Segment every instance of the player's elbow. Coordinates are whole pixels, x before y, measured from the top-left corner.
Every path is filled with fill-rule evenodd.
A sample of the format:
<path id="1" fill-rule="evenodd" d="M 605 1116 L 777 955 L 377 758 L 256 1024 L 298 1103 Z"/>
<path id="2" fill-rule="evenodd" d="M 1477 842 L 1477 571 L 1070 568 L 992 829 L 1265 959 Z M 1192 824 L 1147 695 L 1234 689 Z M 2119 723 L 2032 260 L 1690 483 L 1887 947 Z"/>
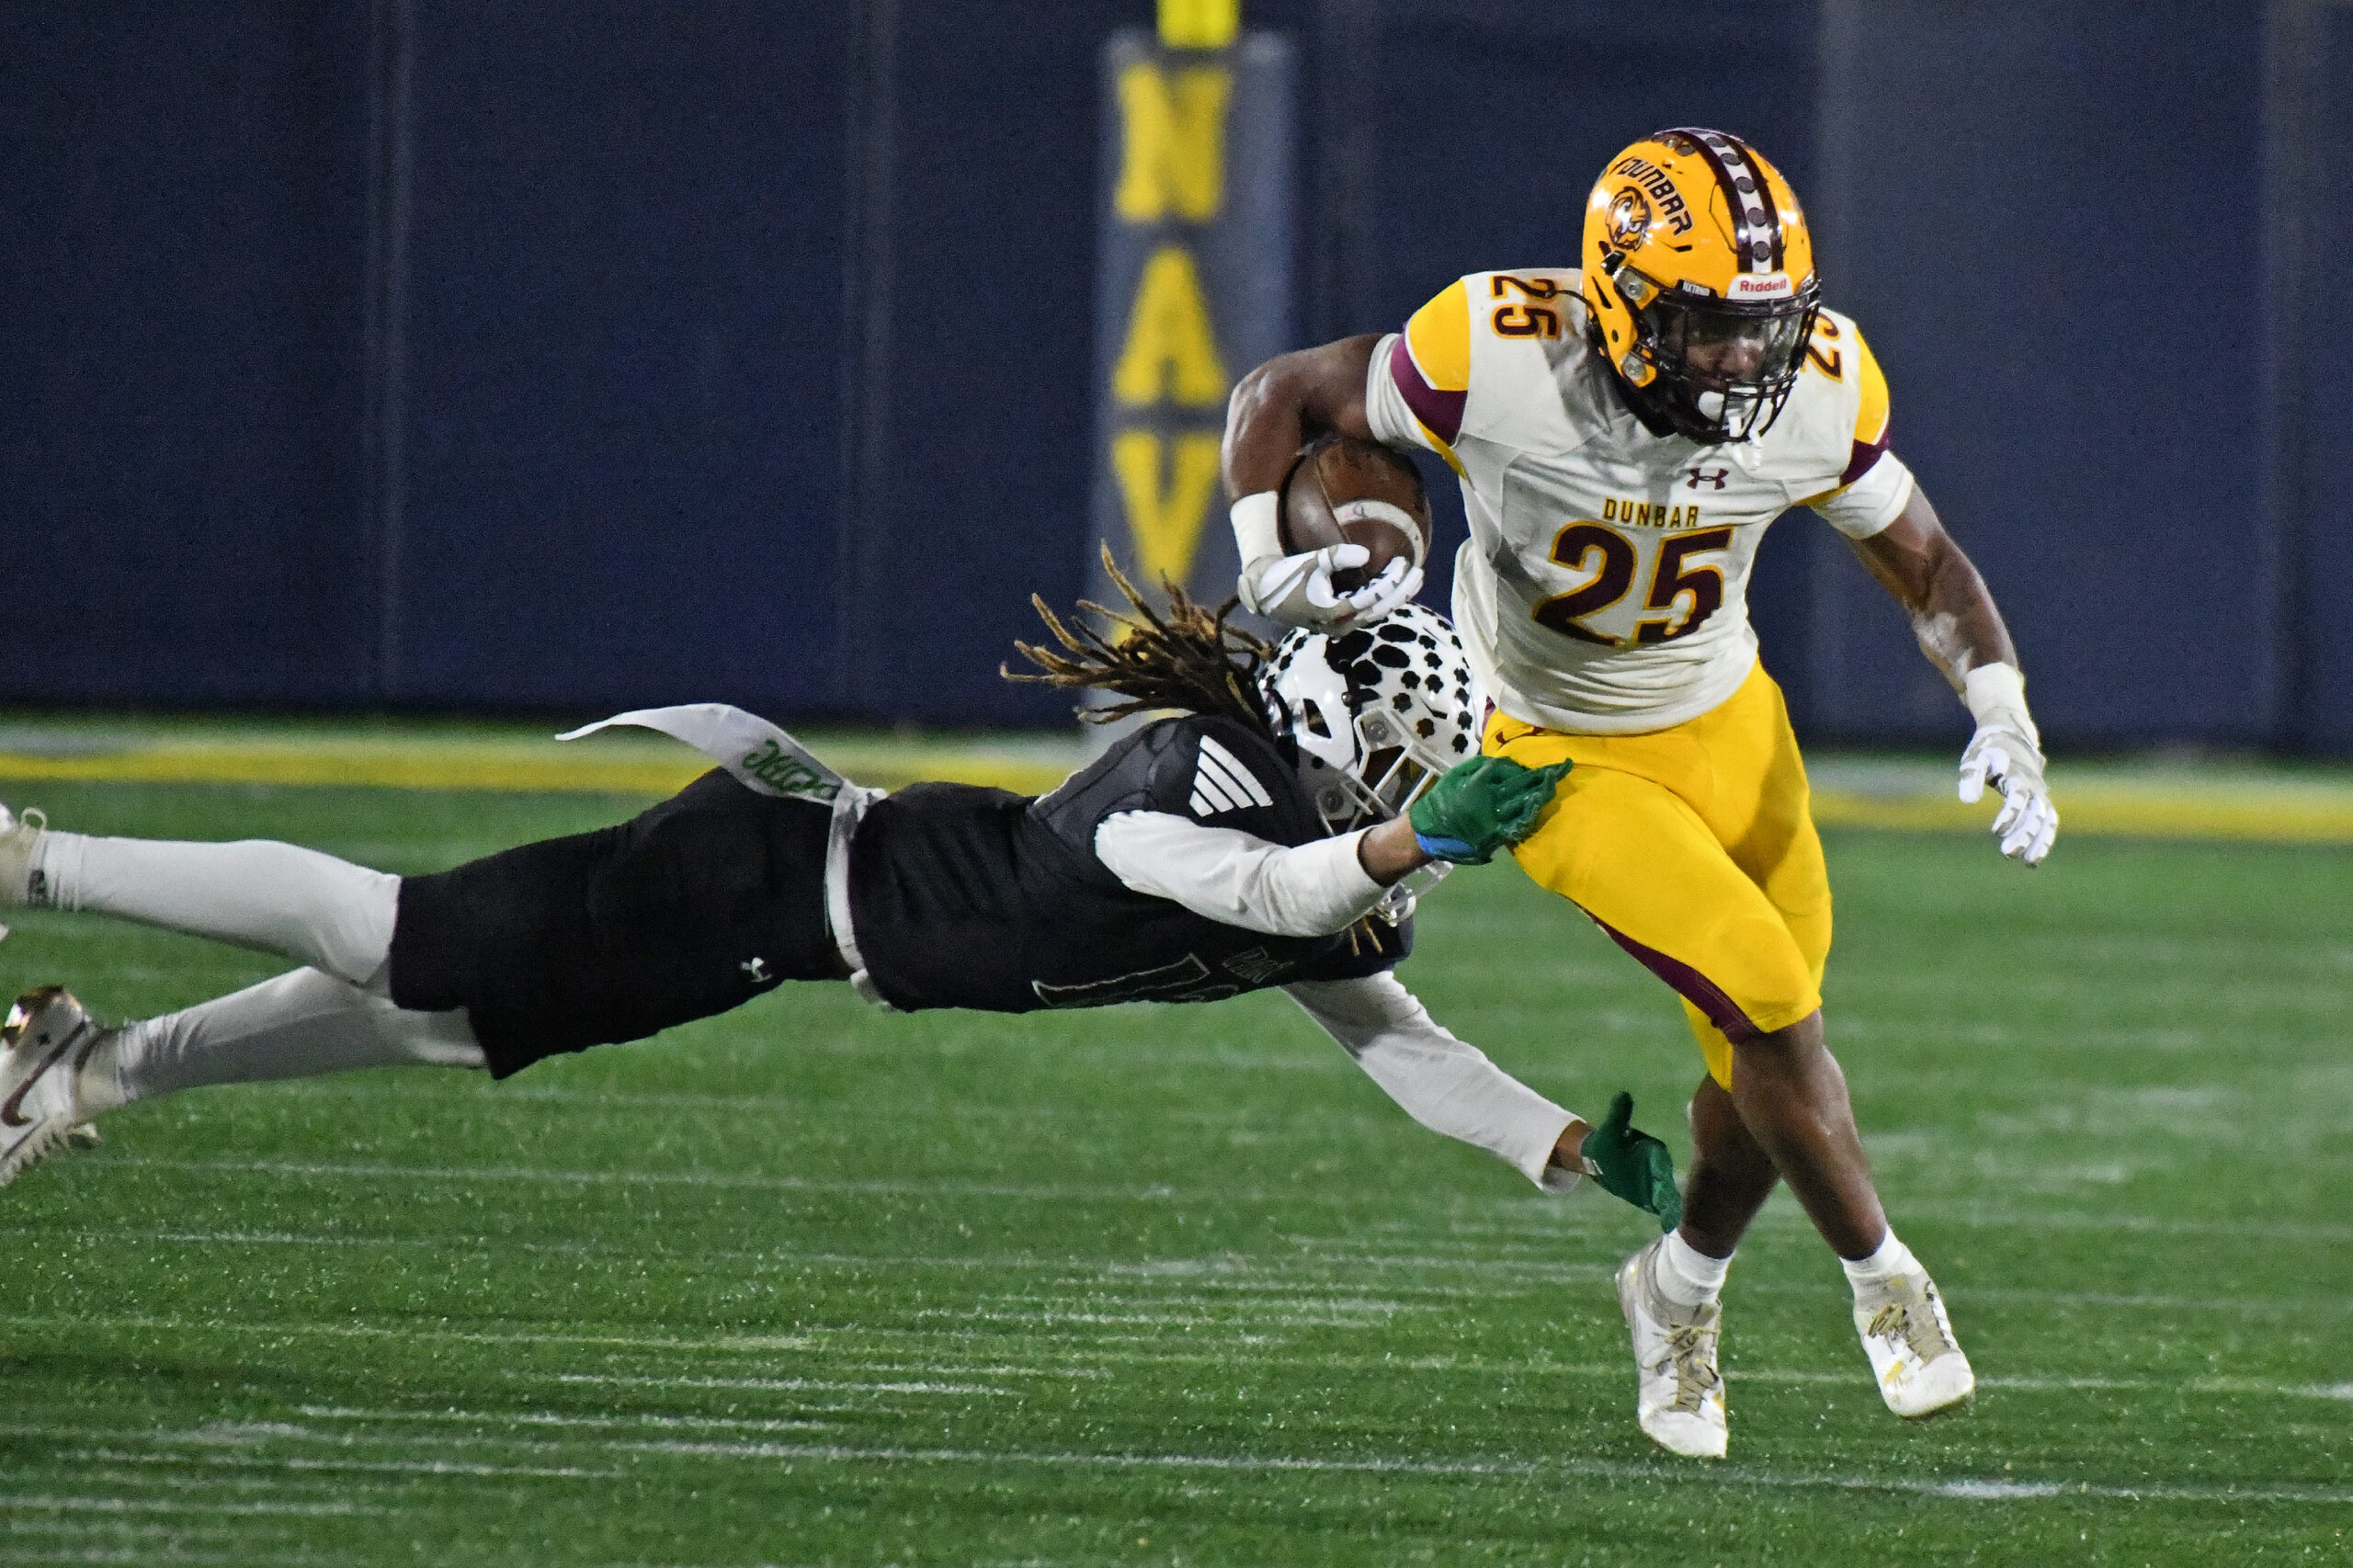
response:
<path id="1" fill-rule="evenodd" d="M 1257 366 L 1240 380 L 1228 402 L 1228 439 L 1243 429 L 1267 422 L 1306 436 L 1333 430 L 1369 438 L 1362 414 L 1365 379 L 1377 336 L 1363 335 L 1279 355 Z"/>
<path id="2" fill-rule="evenodd" d="M 1314 381 L 1302 361 L 1306 351 L 1295 351 L 1274 358 L 1254 368 L 1237 381 L 1229 399 L 1227 414 L 1227 439 L 1229 444 L 1262 425 L 1273 424 L 1291 427 L 1302 427 L 1309 415 Z"/>

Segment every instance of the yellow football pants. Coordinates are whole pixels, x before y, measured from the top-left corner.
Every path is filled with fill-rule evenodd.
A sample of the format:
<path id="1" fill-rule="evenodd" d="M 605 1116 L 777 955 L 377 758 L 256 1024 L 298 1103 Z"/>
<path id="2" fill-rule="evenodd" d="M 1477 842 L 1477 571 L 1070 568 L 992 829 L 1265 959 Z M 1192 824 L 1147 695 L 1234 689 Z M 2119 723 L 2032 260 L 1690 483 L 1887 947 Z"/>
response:
<path id="1" fill-rule="evenodd" d="M 1573 901 L 1615 940 L 1678 993 L 1712 1077 L 1730 1088 L 1734 1043 L 1794 1024 L 1816 1010 L 1832 931 L 1831 899 L 1821 846 L 1810 815 L 1807 780 L 1779 688 L 1758 664 L 1733 696 L 1705 714 L 1667 730 L 1631 736 L 1578 735 L 1540 729 L 1494 712 L 1484 731 L 1484 750 L 1532 767 L 1570 758 L 1574 765 L 1515 857 L 1534 881 Z"/>

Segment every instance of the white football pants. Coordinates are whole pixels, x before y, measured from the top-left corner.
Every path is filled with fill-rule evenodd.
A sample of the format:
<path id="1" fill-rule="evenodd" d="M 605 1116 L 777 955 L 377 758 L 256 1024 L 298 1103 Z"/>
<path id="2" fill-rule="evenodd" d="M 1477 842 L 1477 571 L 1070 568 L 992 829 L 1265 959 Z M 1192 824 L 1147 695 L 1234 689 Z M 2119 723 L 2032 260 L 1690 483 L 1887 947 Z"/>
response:
<path id="1" fill-rule="evenodd" d="M 401 880 L 312 850 L 272 841 L 193 843 L 98 837 L 52 831 L 44 834 L 36 864 L 46 902 L 58 908 L 100 913 L 279 955 L 309 967 L 195 1007 L 125 1026 L 85 1070 L 83 1088 L 89 1110 L 209 1084 L 258 1081 L 387 1065 L 484 1066 L 484 1058 L 461 1011 L 429 1013 L 398 1009 L 389 999 L 389 960 Z"/>

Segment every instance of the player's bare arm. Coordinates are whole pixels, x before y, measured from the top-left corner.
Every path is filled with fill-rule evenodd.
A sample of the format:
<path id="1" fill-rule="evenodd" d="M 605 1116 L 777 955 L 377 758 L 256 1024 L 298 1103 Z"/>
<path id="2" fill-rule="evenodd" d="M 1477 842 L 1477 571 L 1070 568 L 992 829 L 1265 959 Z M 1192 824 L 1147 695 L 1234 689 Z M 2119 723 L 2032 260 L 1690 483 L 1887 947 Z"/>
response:
<path id="1" fill-rule="evenodd" d="M 1992 827 L 2005 855 L 2038 866 L 2054 842 L 2060 818 L 2047 789 L 2039 733 L 2026 707 L 2023 676 L 2014 644 L 1983 577 L 1943 528 L 1931 503 L 1915 483 L 1903 510 L 1884 530 L 1849 543 L 1869 570 L 1905 608 L 1924 653 L 1960 693 L 1977 722 L 1977 731 L 1961 760 L 1960 798 L 1973 802 L 1990 781 L 2005 798 Z"/>
<path id="2" fill-rule="evenodd" d="M 1244 603 L 1253 611 L 1291 625 L 1334 627 L 1376 619 L 1413 597 L 1422 584 L 1419 562 L 1393 559 L 1360 586 L 1349 587 L 1334 580 L 1366 567 L 1372 555 L 1360 544 L 1342 542 L 1311 550 L 1288 551 L 1280 538 L 1279 492 L 1304 444 L 1328 432 L 1371 440 L 1364 403 L 1366 377 L 1377 336 L 1364 334 L 1272 358 L 1242 378 L 1230 400 L 1222 459 L 1242 569 L 1237 586 Z"/>
<path id="3" fill-rule="evenodd" d="M 1409 819 L 1398 818 L 1367 832 L 1359 841 L 1358 854 L 1359 863 L 1370 880 L 1383 886 L 1392 885 L 1414 870 L 1429 864 L 1434 858 L 1421 848 Z"/>
<path id="4" fill-rule="evenodd" d="M 1231 395 L 1222 449 L 1222 472 L 1230 494 L 1237 498 L 1277 488 L 1301 447 L 1314 436 L 1329 431 L 1372 439 L 1364 407 L 1364 388 L 1377 335 L 1366 334 L 1279 356 L 1245 375 Z"/>
<path id="5" fill-rule="evenodd" d="M 1854 551 L 1882 586 L 1904 607 L 1923 652 L 1959 693 L 1971 669 L 1996 663 L 2018 666 L 2018 659 L 2005 623 L 1980 574 L 1943 527 L 1932 504 L 1915 483 L 1909 500 L 1893 523 L 1877 534 L 1849 542 Z"/>

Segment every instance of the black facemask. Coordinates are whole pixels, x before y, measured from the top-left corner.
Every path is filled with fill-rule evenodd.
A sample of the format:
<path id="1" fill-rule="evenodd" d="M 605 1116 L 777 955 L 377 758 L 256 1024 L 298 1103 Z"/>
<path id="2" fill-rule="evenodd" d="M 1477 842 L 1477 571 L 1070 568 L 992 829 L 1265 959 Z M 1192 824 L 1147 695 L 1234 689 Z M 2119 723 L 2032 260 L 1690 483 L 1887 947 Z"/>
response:
<path id="1" fill-rule="evenodd" d="M 1673 432 L 1708 445 L 1761 437 L 1777 418 L 1795 385 L 1818 308 L 1818 289 L 1812 283 L 1788 300 L 1751 304 L 1651 290 L 1649 302 L 1635 312 L 1636 341 L 1633 355 L 1655 372 L 1646 385 L 1637 385 L 1622 365 L 1616 367 L 1629 403 L 1648 427 L 1659 433 Z"/>

